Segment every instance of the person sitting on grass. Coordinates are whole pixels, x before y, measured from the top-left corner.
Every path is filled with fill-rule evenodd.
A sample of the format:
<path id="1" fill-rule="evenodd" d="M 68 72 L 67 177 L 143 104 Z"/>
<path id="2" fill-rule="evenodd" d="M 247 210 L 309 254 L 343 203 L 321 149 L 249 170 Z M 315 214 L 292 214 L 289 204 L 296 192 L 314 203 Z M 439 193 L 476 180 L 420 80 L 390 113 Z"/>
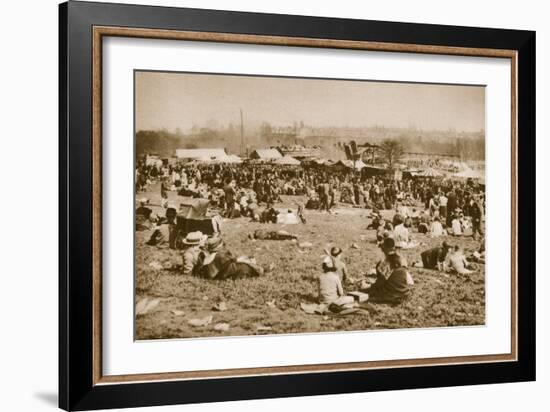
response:
<path id="1" fill-rule="evenodd" d="M 473 263 L 468 262 L 459 245 L 455 245 L 453 252 L 448 254 L 445 262 L 445 266 L 448 271 L 462 275 L 470 274 L 474 272 L 477 268 Z"/>
<path id="2" fill-rule="evenodd" d="M 273 204 L 272 206 L 271 204 L 267 206 L 266 210 L 262 211 L 260 215 L 260 223 L 277 223 L 277 218 L 280 212 L 273 208 Z"/>
<path id="3" fill-rule="evenodd" d="M 340 277 L 334 264 L 333 259 L 329 256 L 325 256 L 322 262 L 322 267 L 323 273 L 318 278 L 318 294 L 319 304 L 343 306 L 355 303 L 354 302 L 354 297 L 345 295 Z"/>
<path id="4" fill-rule="evenodd" d="M 417 262 L 414 266 L 418 267 L 422 267 L 428 269 L 436 269 L 442 271 L 444 267 L 444 263 L 451 246 L 445 241 L 439 246 L 426 250 L 421 253 L 421 262 Z"/>
<path id="5" fill-rule="evenodd" d="M 429 233 L 430 237 L 438 237 L 442 236 L 446 234 L 442 224 L 441 225 L 440 217 L 436 216 L 431 224 L 430 231 Z"/>
<path id="6" fill-rule="evenodd" d="M 227 249 L 221 237 L 217 236 L 208 239 L 206 243 L 205 248 L 200 254 L 192 274 L 195 276 L 213 280 L 235 279 L 239 278 L 256 277 L 261 276 L 266 272 L 273 268 L 265 269 L 256 264 L 255 259 L 243 256 L 237 258 L 231 251 Z"/>
<path id="7" fill-rule="evenodd" d="M 152 215 L 152 209 L 148 207 L 149 199 L 145 198 L 141 198 L 139 201 L 140 206 L 136 209 L 135 213 L 136 231 L 141 231 L 150 230 L 153 222 Z"/>
<path id="8" fill-rule="evenodd" d="M 198 231 L 188 233 L 182 243 L 186 246 L 182 254 L 182 272 L 184 275 L 188 275 L 192 274 L 194 267 L 198 264 L 199 256 L 201 252 L 200 247 L 206 239 L 206 235 L 204 235 L 199 231 Z"/>
<path id="9" fill-rule="evenodd" d="M 418 232 L 422 234 L 427 234 L 430 228 L 431 224 L 431 218 L 428 212 L 427 211 L 423 211 L 420 215 L 418 219 Z"/>
<path id="10" fill-rule="evenodd" d="M 410 296 L 410 286 L 414 283 L 411 276 L 404 266 L 401 256 L 396 252 L 395 243 L 392 238 L 386 238 L 382 246 L 385 257 L 384 264 L 377 265 L 377 277 L 376 281 L 371 287 L 365 290 L 369 296 L 369 301 L 375 303 L 386 303 L 397 304 L 402 302 Z"/>
<path id="11" fill-rule="evenodd" d="M 451 222 L 451 232 L 453 236 L 462 236 L 463 233 L 462 229 L 462 225 L 459 217 L 460 216 L 455 214 Z"/>
<path id="12" fill-rule="evenodd" d="M 397 248 L 406 249 L 414 248 L 418 245 L 411 240 L 409 234 L 409 230 L 405 227 L 404 222 L 404 218 L 400 215 L 396 215 L 397 219 L 394 217 L 394 221 L 396 224 L 393 231 L 393 237 Z"/>
<path id="13" fill-rule="evenodd" d="M 149 239 L 146 243 L 147 245 L 154 246 L 161 248 L 168 246 L 172 249 L 176 249 L 177 231 L 176 222 L 175 222 L 177 214 L 175 205 L 169 204 L 168 203 L 165 217 L 158 222 Z"/>
<path id="14" fill-rule="evenodd" d="M 473 252 L 468 258 L 468 261 L 472 261 L 472 262 L 485 264 L 485 242 L 483 239 L 478 250 Z"/>
<path id="15" fill-rule="evenodd" d="M 349 277 L 349 276 L 346 264 L 341 259 L 342 250 L 337 247 L 331 247 L 330 254 L 326 248 L 325 252 L 332 260 L 333 264 L 339 277 L 341 282 L 345 282 Z"/>
<path id="16" fill-rule="evenodd" d="M 377 241 L 379 242 L 383 241 L 384 237 L 384 234 L 387 232 L 386 227 L 386 223 L 384 219 L 380 219 L 378 223 L 379 225 L 377 229 L 377 235 L 376 233 Z"/>

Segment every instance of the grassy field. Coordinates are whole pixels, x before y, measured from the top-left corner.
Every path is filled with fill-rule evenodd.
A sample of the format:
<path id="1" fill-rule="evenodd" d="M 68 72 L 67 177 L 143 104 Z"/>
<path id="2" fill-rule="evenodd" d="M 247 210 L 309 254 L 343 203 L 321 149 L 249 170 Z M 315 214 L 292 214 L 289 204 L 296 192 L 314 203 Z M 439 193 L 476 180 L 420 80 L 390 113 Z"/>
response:
<path id="1" fill-rule="evenodd" d="M 225 220 L 222 229 L 223 238 L 230 249 L 237 255 L 254 256 L 260 265 L 275 264 L 274 270 L 262 278 L 221 281 L 210 281 L 181 274 L 181 254 L 177 251 L 144 245 L 150 232 L 136 232 L 136 303 L 144 299 L 158 299 L 158 304 L 148 312 L 136 318 L 136 339 L 185 338 L 194 337 L 317 332 L 399 328 L 419 328 L 466 325 L 483 325 L 485 321 L 485 265 L 479 265 L 479 270 L 468 276 L 449 275 L 432 270 L 409 268 L 415 282 L 411 298 L 399 305 L 369 304 L 366 311 L 346 316 L 308 315 L 300 309 L 300 303 L 315 303 L 317 296 L 317 276 L 320 272 L 321 256 L 325 247 L 331 243 L 343 249 L 343 258 L 352 277 L 360 281 L 366 278 L 365 273 L 374 267 L 382 255 L 375 243 L 375 231 L 367 230 L 369 210 L 339 207 L 334 214 L 306 210 L 307 224 L 286 226 L 250 223 L 248 218 Z M 250 240 L 248 234 L 259 228 L 288 231 L 299 236 L 298 242 Z M 413 232 L 414 240 L 421 243 L 419 247 L 401 252 L 409 263 L 419 260 L 421 251 L 442 242 L 445 238 L 433 239 Z M 470 238 L 448 238 L 451 244 L 459 243 L 468 255 L 480 246 Z M 189 319 L 209 317 L 213 317 L 210 324 L 198 327 L 188 324 Z M 292 207 L 293 197 L 287 197 L 275 207 Z M 213 328 L 218 323 L 229 323 L 229 330 L 219 332 Z M 228 310 L 215 312 L 212 306 L 224 301 Z M 145 193 L 154 203 L 159 204 L 159 197 L 157 193 Z M 358 284 L 344 284 L 346 291 L 358 290 Z M 311 242 L 313 247 L 299 248 L 300 242 Z M 177 196 L 172 193 L 170 198 L 176 200 Z"/>

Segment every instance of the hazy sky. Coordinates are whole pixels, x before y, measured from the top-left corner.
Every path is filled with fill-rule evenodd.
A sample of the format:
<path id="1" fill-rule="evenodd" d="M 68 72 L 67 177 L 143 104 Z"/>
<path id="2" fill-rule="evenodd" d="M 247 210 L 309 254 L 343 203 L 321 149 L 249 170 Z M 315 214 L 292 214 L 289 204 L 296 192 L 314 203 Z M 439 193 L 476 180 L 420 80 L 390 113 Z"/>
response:
<path id="1" fill-rule="evenodd" d="M 301 121 L 310 126 L 356 126 L 417 127 L 423 129 L 445 129 L 453 128 L 459 131 L 478 131 L 485 128 L 485 89 L 481 86 L 461 86 L 310 79 L 150 72 L 136 72 L 136 130 L 157 129 L 164 128 L 173 131 L 177 128 L 186 133 L 193 125 L 204 126 L 214 119 L 220 127 L 232 123 L 236 126 L 240 125 L 239 108 L 243 110 L 245 123 L 257 124 L 265 120 L 275 126 L 285 126 Z"/>

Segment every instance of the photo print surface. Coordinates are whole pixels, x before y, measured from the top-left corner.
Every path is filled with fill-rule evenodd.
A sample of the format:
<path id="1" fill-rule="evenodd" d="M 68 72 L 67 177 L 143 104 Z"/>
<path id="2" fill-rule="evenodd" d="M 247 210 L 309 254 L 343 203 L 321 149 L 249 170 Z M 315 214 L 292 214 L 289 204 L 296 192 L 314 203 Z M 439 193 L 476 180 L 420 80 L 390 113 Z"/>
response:
<path id="1" fill-rule="evenodd" d="M 481 85 L 458 85 L 154 71 L 134 71 L 135 186 L 135 340 L 356 331 L 363 330 L 474 326 L 485 325 L 485 87 Z"/>

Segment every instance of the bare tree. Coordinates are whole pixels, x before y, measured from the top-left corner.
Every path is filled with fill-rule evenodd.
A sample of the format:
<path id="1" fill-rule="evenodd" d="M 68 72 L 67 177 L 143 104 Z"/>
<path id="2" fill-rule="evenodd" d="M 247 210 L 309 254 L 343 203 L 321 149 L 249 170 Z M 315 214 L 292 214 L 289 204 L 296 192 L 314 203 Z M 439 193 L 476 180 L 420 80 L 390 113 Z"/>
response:
<path id="1" fill-rule="evenodd" d="M 403 146 L 396 140 L 392 139 L 388 139 L 381 142 L 380 148 L 389 167 L 391 169 L 400 161 L 403 156 L 404 152 Z"/>

